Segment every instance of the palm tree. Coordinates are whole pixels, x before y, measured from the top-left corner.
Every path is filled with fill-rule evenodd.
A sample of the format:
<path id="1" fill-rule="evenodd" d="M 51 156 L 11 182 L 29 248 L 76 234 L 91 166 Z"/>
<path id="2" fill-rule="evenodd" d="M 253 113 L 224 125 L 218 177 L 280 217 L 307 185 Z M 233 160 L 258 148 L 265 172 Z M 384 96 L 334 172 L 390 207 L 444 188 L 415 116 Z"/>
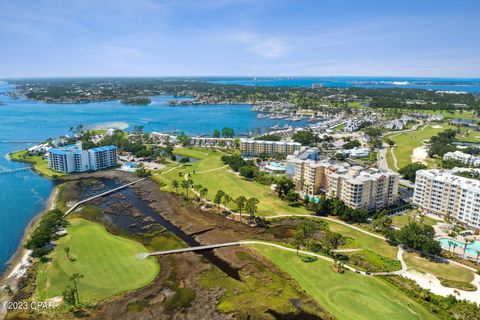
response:
<path id="1" fill-rule="evenodd" d="M 79 280 L 85 277 L 82 274 L 78 273 L 74 273 L 70 278 L 70 280 L 71 282 L 72 280 L 75 291 L 77 299 L 77 302 L 80 303 L 78 288 L 78 280 Z"/>
<path id="2" fill-rule="evenodd" d="M 186 197 L 188 200 L 189 196 L 189 192 L 188 194 L 189 189 L 192 185 L 192 181 L 190 180 L 183 180 L 181 184 L 182 188 L 184 188 L 186 193 Z"/>
<path id="3" fill-rule="evenodd" d="M 64 248 L 64 250 L 66 254 L 68 259 L 71 260 L 70 256 L 69 255 L 70 249 L 68 246 Z"/>
<path id="4" fill-rule="evenodd" d="M 76 133 L 82 133 L 83 131 L 83 125 L 78 125 L 76 128 Z"/>
<path id="5" fill-rule="evenodd" d="M 200 196 L 203 200 L 208 192 L 208 190 L 205 186 L 203 189 L 202 187 L 199 191 Z"/>
<path id="6" fill-rule="evenodd" d="M 465 241 L 463 251 L 462 257 L 466 256 L 465 255 L 468 244 L 472 243 L 474 240 L 470 238 L 464 238 Z"/>
<path id="7" fill-rule="evenodd" d="M 458 245 L 458 243 L 454 242 L 453 243 L 453 251 L 451 252 L 455 252 L 456 248 Z"/>
<path id="8" fill-rule="evenodd" d="M 227 209 L 228 207 L 228 205 L 232 200 L 231 196 L 227 195 L 229 194 L 224 194 L 223 199 L 223 204 Z"/>
<path id="9" fill-rule="evenodd" d="M 246 205 L 245 209 L 249 215 L 250 219 L 252 219 L 254 218 L 258 208 L 257 207 L 259 200 L 255 198 L 250 198 L 246 201 Z"/>
<path id="10" fill-rule="evenodd" d="M 247 200 L 244 196 L 240 196 L 235 199 L 235 202 L 240 215 L 240 222 L 242 219 L 242 210 L 244 207 Z"/>
<path id="11" fill-rule="evenodd" d="M 178 181 L 174 179 L 173 181 L 172 179 L 172 187 L 176 190 L 174 191 L 178 194 L 179 181 L 178 183 Z"/>
<path id="12" fill-rule="evenodd" d="M 217 208 L 219 208 L 220 204 L 222 201 L 222 197 L 223 197 L 225 193 L 221 190 L 218 190 L 214 198 L 214 203 L 217 204 Z"/>

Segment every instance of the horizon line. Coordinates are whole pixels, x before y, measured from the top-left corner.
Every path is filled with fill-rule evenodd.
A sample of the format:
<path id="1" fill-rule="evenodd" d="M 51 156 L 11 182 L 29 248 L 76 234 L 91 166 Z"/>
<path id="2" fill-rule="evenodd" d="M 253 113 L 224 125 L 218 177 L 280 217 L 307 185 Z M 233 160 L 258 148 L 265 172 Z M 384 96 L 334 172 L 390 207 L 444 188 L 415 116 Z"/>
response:
<path id="1" fill-rule="evenodd" d="M 158 75 L 140 75 L 136 76 L 104 75 L 93 75 L 91 76 L 32 76 L 10 77 L 4 77 L 0 78 L 0 81 L 28 79 L 103 79 L 125 79 L 132 78 L 130 79 L 140 78 L 149 79 L 156 78 L 160 79 L 165 78 L 283 78 L 311 79 L 328 78 L 396 78 L 403 79 L 407 78 L 414 79 L 457 79 L 480 80 L 480 76 L 476 77 L 446 76 L 400 76 L 378 75 L 371 75 L 367 76 L 363 75 L 318 75 L 312 76 L 290 75 L 187 75 L 166 75 L 162 76 Z"/>

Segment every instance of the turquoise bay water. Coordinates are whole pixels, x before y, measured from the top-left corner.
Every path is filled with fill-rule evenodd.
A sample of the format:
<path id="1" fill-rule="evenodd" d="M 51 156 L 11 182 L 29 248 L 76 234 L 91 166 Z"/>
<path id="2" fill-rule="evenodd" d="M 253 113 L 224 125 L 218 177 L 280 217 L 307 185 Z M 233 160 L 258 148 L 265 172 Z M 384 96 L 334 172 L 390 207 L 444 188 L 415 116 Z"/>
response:
<path id="1" fill-rule="evenodd" d="M 283 125 L 289 121 L 256 118 L 257 113 L 252 112 L 250 105 L 210 105 L 169 107 L 165 102 L 172 97 L 159 96 L 152 97 L 152 105 L 139 107 L 123 105 L 117 101 L 85 104 L 48 104 L 21 99 L 14 100 L 4 94 L 14 88 L 4 83 L 0 83 L 0 170 L 22 167 L 26 164 L 11 162 L 5 157 L 9 153 L 33 145 L 33 143 L 4 143 L 4 141 L 42 141 L 48 138 L 67 134 L 70 127 L 79 125 L 94 126 L 115 122 L 131 128 L 136 125 L 143 125 L 145 131 L 168 131 L 181 130 L 188 134 L 211 134 L 215 128 L 231 127 L 239 134 L 255 128 L 265 129 L 276 124 Z M 5 270 L 7 262 L 17 249 L 28 222 L 37 214 L 42 211 L 53 188 L 52 182 L 31 172 L 31 171 L 13 174 L 0 174 L 0 255 L 0 274 Z M 305 122 L 295 122 L 291 125 L 298 126 Z"/>
<path id="2" fill-rule="evenodd" d="M 477 240 L 467 245 L 466 252 L 468 254 L 473 257 L 477 257 L 477 251 L 480 252 L 480 241 Z M 447 238 L 440 238 L 439 241 L 442 247 L 443 248 L 448 250 L 449 248 L 449 242 L 455 243 L 457 246 L 457 248 L 459 248 L 463 250 L 464 246 L 464 243 L 462 242 L 457 241 L 453 239 Z"/>
<path id="3" fill-rule="evenodd" d="M 396 77 L 341 77 L 332 76 L 330 77 L 257 77 L 254 81 L 254 77 L 224 78 L 203 78 L 211 82 L 227 84 L 254 85 L 261 86 L 287 86 L 310 87 L 314 84 L 322 84 L 326 87 L 351 87 L 374 88 L 407 88 L 450 91 L 462 91 L 474 93 L 480 93 L 480 79 L 466 78 L 418 78 Z"/>

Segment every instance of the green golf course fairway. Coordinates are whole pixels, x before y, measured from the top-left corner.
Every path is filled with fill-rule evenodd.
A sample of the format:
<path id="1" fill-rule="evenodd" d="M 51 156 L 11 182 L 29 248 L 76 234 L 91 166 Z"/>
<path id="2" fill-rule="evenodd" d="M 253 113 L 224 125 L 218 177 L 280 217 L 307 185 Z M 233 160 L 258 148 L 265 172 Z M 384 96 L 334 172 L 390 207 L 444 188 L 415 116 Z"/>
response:
<path id="1" fill-rule="evenodd" d="M 136 254 L 148 251 L 143 245 L 134 241 L 110 234 L 101 224 L 82 219 L 69 219 L 70 224 L 67 228 L 68 234 L 57 241 L 57 246 L 51 255 L 51 262 L 40 265 L 37 277 L 36 299 L 40 301 L 44 299 L 61 296 L 66 287 L 70 284 L 69 277 L 76 272 L 85 276 L 79 282 L 79 294 L 81 302 L 92 302 L 118 294 L 125 291 L 139 288 L 148 284 L 154 280 L 160 269 L 159 265 L 153 257 L 143 260 L 137 259 Z M 67 257 L 64 247 L 70 247 L 71 262 Z"/>
<path id="2" fill-rule="evenodd" d="M 321 260 L 313 262 L 303 262 L 294 252 L 284 251 L 280 249 L 258 245 L 252 246 L 278 266 L 281 270 L 287 273 L 298 282 L 301 287 L 323 307 L 334 316 L 340 320 L 381 320 L 438 319 L 420 305 L 392 286 L 372 276 L 364 276 L 348 271 L 342 274 L 336 273 L 332 271 L 328 262 Z"/>
<path id="3" fill-rule="evenodd" d="M 161 187 L 162 190 L 172 192 L 176 191 L 172 188 L 172 180 L 176 180 L 180 182 L 184 179 L 183 175 L 187 173 L 191 173 L 190 178 L 195 184 L 200 184 L 208 189 L 206 198 L 212 202 L 218 190 L 222 190 L 234 199 L 240 196 L 244 196 L 247 198 L 255 197 L 259 200 L 257 216 L 266 216 L 285 213 L 293 213 L 306 214 L 310 213 L 303 206 L 293 207 L 288 205 L 288 203 L 280 199 L 274 194 L 269 186 L 258 183 L 254 181 L 248 181 L 236 174 L 232 173 L 230 168 L 221 161 L 221 156 L 225 155 L 224 153 L 204 149 L 194 148 L 190 149 L 177 149 L 173 152 L 180 155 L 192 157 L 199 160 L 170 171 L 170 167 L 160 170 L 168 173 L 153 176 L 154 180 L 165 185 Z M 236 205 L 232 201 L 228 206 L 231 210 L 236 210 Z M 184 193 L 184 189 L 180 187 L 177 192 Z"/>

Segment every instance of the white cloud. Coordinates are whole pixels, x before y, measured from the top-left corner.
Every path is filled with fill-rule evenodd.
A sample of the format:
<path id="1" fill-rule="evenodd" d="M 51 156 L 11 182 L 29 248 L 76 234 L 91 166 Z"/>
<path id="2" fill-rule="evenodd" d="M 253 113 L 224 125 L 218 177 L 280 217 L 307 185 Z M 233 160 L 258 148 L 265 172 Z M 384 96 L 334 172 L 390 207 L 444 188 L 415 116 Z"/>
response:
<path id="1" fill-rule="evenodd" d="M 231 39 L 245 45 L 247 50 L 260 56 L 266 58 L 278 58 L 283 56 L 288 53 L 289 49 L 284 40 L 278 37 L 266 36 L 250 32 L 243 32 L 236 32 L 230 35 Z"/>

